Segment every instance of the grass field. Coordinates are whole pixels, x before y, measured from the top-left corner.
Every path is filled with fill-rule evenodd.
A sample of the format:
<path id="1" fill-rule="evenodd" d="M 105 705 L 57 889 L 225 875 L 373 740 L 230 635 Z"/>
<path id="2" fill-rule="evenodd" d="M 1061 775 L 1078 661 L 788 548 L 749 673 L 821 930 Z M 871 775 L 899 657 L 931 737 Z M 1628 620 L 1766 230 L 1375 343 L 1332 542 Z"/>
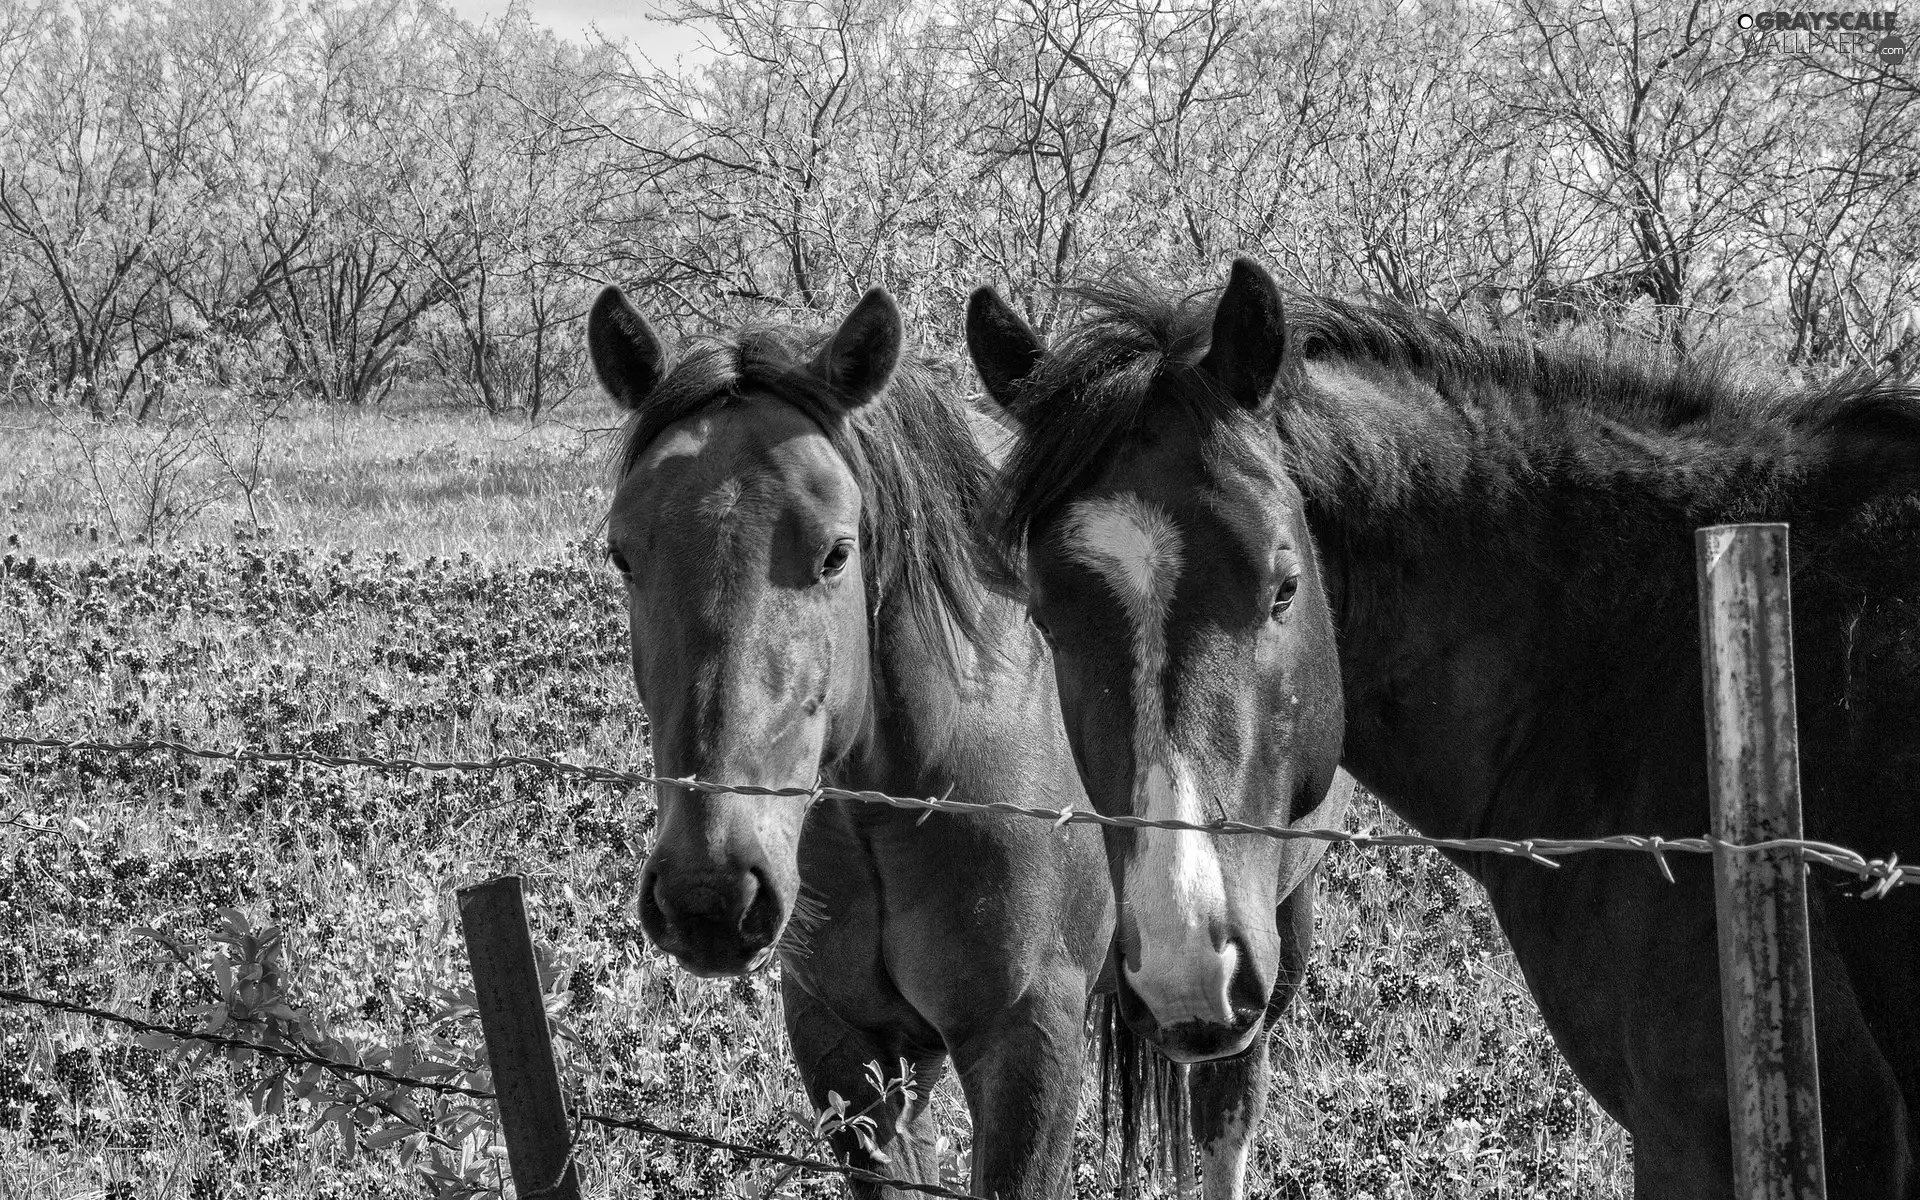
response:
<path id="1" fill-rule="evenodd" d="M 0 731 L 57 738 L 173 736 L 198 744 L 430 757 L 557 755 L 639 771 L 649 767 L 645 719 L 633 696 L 616 581 L 593 552 L 593 529 L 606 502 L 604 410 L 582 399 L 539 428 L 432 410 L 297 414 L 262 425 L 253 506 L 209 453 L 169 469 L 180 502 L 143 545 L 126 513 L 152 512 L 155 431 L 88 431 L 32 410 L 0 409 Z M 631 892 L 651 834 L 650 796 L 514 773 L 429 777 L 0 750 L 0 985 L 195 1024 L 247 982 L 280 984 L 315 1034 L 369 1058 L 469 1060 L 480 1038 L 457 993 L 467 983 L 452 888 L 510 869 L 527 874 L 537 939 L 550 949 L 566 1086 L 588 1105 L 802 1154 L 824 1154 L 789 1062 L 770 977 L 703 983 L 681 974 L 640 938 Z M 1436 853 L 1334 849 L 1328 857 L 1310 987 L 1272 1044 L 1277 1084 L 1255 1162 L 1255 1194 L 1300 1197 L 1602 1197 L 1629 1191 L 1625 1137 L 1578 1089 L 1552 1046 L 1477 889 Z M 0 1006 L 0 1198 L 362 1197 L 485 1194 L 498 1185 L 498 1134 L 470 1114 L 392 1111 L 325 1094 L 258 1116 L 247 1098 L 273 1075 L 256 1062 L 188 1061 L 71 1017 Z M 839 1185 L 632 1135 L 590 1133 L 581 1158 L 596 1196 L 828 1196 Z M 1082 1195 L 1111 1194 L 1090 1085 L 1080 1141 Z M 950 1084 L 941 1093 L 942 1124 L 960 1184 L 968 1121 Z M 1364 800 L 1352 828 L 1398 830 L 1394 817 Z M 284 931 L 280 947 L 259 944 L 264 926 Z"/>

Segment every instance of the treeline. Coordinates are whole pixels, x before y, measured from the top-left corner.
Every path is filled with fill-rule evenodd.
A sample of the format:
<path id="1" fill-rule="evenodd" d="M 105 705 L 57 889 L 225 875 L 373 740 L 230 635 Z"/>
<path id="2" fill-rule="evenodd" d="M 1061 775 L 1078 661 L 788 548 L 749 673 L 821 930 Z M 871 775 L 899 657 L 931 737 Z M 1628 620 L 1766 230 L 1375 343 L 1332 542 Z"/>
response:
<path id="1" fill-rule="evenodd" d="M 1357 9 L 1327 0 L 683 0 L 682 13 L 712 44 L 686 65 L 648 60 L 643 47 L 567 43 L 515 13 L 475 26 L 424 0 L 0 0 L 0 389 L 111 410 L 147 412 L 183 383 L 279 389 L 352 405 L 380 400 L 404 378 L 439 380 L 492 411 L 539 410 L 582 382 L 581 317 L 600 281 L 623 282 L 671 329 L 843 309 L 867 285 L 886 284 L 930 341 L 951 344 L 968 290 L 995 281 L 1047 329 L 1076 281 L 1117 269 L 1194 287 L 1216 283 L 1230 254 L 1253 252 L 1301 288 L 1386 295 L 1497 325 L 1552 327 L 1605 315 L 1682 348 L 1732 336 L 1794 365 L 1913 364 L 1920 346 L 1920 107 L 1910 62 L 1892 66 L 1869 39 L 1756 38 L 1718 5 L 1622 5 L 1585 0 L 1422 0 Z"/>

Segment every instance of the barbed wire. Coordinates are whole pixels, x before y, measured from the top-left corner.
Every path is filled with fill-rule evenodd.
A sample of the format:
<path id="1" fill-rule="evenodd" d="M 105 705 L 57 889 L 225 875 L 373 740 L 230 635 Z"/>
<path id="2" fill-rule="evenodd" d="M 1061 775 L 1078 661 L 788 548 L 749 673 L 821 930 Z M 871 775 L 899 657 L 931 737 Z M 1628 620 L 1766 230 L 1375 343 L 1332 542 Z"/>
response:
<path id="1" fill-rule="evenodd" d="M 253 1042 L 220 1034 L 182 1029 L 80 1003 L 0 987 L 0 1001 L 62 1012 L 128 1028 L 138 1033 L 204 1043 L 228 1049 L 250 1052 L 295 1064 L 320 1067 L 340 1075 L 370 1078 L 399 1087 L 483 1100 L 497 1100 L 495 1092 L 437 1080 L 422 1079 L 371 1066 L 343 1062 L 293 1048 Z M 660 1124 L 639 1117 L 607 1115 L 586 1109 L 573 1112 L 576 1122 L 643 1134 L 796 1169 L 841 1175 L 858 1182 L 919 1192 L 949 1200 L 986 1200 L 980 1196 L 939 1185 L 907 1181 L 849 1165 L 799 1156 Z"/>
<path id="2" fill-rule="evenodd" d="M 630 772 L 540 756 L 516 755 L 474 760 L 439 760 L 203 747 L 166 739 L 113 742 L 20 737 L 0 734 L 0 746 L 98 754 L 144 754 L 162 752 L 208 760 L 317 765 L 336 768 L 358 767 L 386 772 L 503 771 L 526 768 L 612 787 L 674 786 L 709 794 L 735 794 L 779 798 L 832 799 L 921 811 L 923 821 L 933 813 L 968 814 L 995 813 L 1048 821 L 1058 827 L 1075 822 L 1115 828 L 1190 831 L 1216 836 L 1258 836 L 1279 839 L 1308 839 L 1355 846 L 1416 847 L 1520 857 L 1547 867 L 1559 867 L 1556 858 L 1592 851 L 1649 853 L 1667 882 L 1675 880 L 1665 856 L 1669 852 L 1696 854 L 1796 851 L 1803 859 L 1871 881 L 1864 896 L 1879 899 L 1903 884 L 1920 883 L 1920 865 L 1901 864 L 1897 853 L 1874 859 L 1849 848 L 1817 840 L 1785 838 L 1738 844 L 1710 836 L 1667 838 L 1656 835 L 1621 834 L 1594 838 L 1438 838 L 1415 834 L 1380 834 L 1256 824 L 1229 820 L 1203 822 L 1108 815 L 1087 809 L 954 800 L 950 796 L 917 798 L 826 786 L 777 788 Z"/>
<path id="3" fill-rule="evenodd" d="M 1559 867 L 1556 858 L 1594 850 L 1649 853 L 1668 882 L 1674 881 L 1665 853 L 1713 854 L 1716 850 L 1746 853 L 1794 850 L 1804 859 L 1872 881 L 1867 897 L 1885 897 L 1895 886 L 1920 881 L 1920 866 L 1901 864 L 1896 853 L 1876 860 L 1844 846 L 1804 839 L 1776 839 L 1743 845 L 1711 837 L 1669 838 L 1624 834 L 1598 838 L 1435 838 L 1414 834 L 1374 834 L 1256 824 L 1227 820 L 1204 823 L 1107 815 L 1084 809 L 960 801 L 950 796 L 918 798 L 832 787 L 778 788 L 631 772 L 534 755 L 514 755 L 472 760 L 440 760 L 196 746 L 169 738 L 111 742 L 83 739 L 29 738 L 0 734 L 0 746 L 82 754 L 141 755 L 164 753 L 207 760 L 366 769 L 387 773 L 498 772 L 522 768 L 610 787 L 671 786 L 707 793 L 818 800 L 833 799 L 920 811 L 923 822 L 934 813 L 969 814 L 992 813 L 1044 820 L 1058 827 L 1077 822 L 1117 828 L 1188 831 L 1217 836 L 1260 836 L 1279 839 L 1304 838 L 1357 846 L 1404 846 L 1523 857 L 1546 867 Z M 194 1041 L 409 1088 L 491 1101 L 494 1092 L 332 1059 L 295 1049 L 173 1027 L 78 1003 L 0 988 L 0 1001 L 60 1011 L 180 1041 Z M 849 1165 L 807 1158 L 654 1123 L 642 1117 L 616 1116 L 582 1110 L 574 1113 L 575 1121 L 639 1133 L 796 1169 L 835 1174 L 857 1181 L 957 1200 L 982 1199 L 941 1185 L 908 1182 Z M 12 819 L 9 823 L 36 833 L 54 830 Z"/>
<path id="4" fill-rule="evenodd" d="M 337 1075 L 369 1078 L 400 1087 L 418 1087 L 446 1094 L 455 1094 L 478 1099 L 495 1099 L 493 1092 L 447 1082 L 422 1080 L 376 1067 L 344 1062 L 289 1047 L 282 1047 L 210 1032 L 189 1031 L 67 1000 L 0 988 L 0 1001 L 55 1010 L 120 1025 L 143 1034 L 156 1034 L 180 1040 L 196 1041 L 227 1049 L 258 1053 L 301 1065 L 321 1067 Z"/>

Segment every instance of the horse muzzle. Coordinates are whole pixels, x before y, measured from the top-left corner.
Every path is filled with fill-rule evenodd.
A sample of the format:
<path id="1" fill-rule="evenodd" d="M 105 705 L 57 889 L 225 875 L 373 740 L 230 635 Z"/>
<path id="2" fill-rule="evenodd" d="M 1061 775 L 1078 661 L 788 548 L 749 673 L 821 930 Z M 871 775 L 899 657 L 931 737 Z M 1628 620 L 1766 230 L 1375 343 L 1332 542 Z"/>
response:
<path id="1" fill-rule="evenodd" d="M 1192 1004 L 1168 1003 L 1168 997 L 1189 990 L 1199 980 L 1180 980 L 1165 988 L 1168 981 L 1142 977 L 1122 959 L 1115 973 L 1116 998 L 1122 1018 L 1141 1037 L 1174 1062 L 1195 1063 L 1233 1056 L 1245 1050 L 1259 1032 L 1266 1009 L 1267 995 L 1247 955 L 1230 943 L 1213 966 L 1227 974 L 1205 990 L 1220 992 L 1220 1004 L 1202 1006 L 1208 1011 L 1198 1012 Z M 1156 1000 L 1163 1011 L 1156 1012 Z"/>
<path id="2" fill-rule="evenodd" d="M 688 972 L 704 978 L 747 974 L 768 962 L 786 919 L 786 908 L 764 870 L 758 867 L 695 871 L 673 871 L 666 865 L 650 865 L 641 882 L 640 911 L 642 928 L 654 945 L 677 960 Z"/>

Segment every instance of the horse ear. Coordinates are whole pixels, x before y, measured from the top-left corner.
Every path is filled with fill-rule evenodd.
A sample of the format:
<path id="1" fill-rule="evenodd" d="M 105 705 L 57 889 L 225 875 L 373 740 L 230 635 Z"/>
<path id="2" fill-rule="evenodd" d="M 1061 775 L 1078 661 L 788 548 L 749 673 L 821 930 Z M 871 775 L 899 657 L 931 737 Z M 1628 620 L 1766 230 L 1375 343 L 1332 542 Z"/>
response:
<path id="1" fill-rule="evenodd" d="M 849 399 L 852 408 L 869 402 L 886 387 L 899 362 L 904 335 L 903 324 L 896 305 L 884 288 L 874 287 L 867 292 L 820 351 L 813 369 Z"/>
<path id="2" fill-rule="evenodd" d="M 1200 366 L 1215 377 L 1233 399 L 1249 410 L 1259 409 L 1278 375 L 1285 350 L 1286 332 L 1280 292 L 1275 282 L 1266 270 L 1248 258 L 1237 258 L 1232 266 L 1229 282 L 1218 303 L 1212 329 L 1211 346 Z"/>
<path id="3" fill-rule="evenodd" d="M 591 360 L 604 389 L 624 408 L 635 411 L 642 407 L 663 376 L 664 348 L 641 314 L 628 302 L 618 287 L 610 286 L 604 289 L 590 310 L 587 325 L 587 337 Z"/>
<path id="4" fill-rule="evenodd" d="M 1018 421 L 1018 386 L 1035 368 L 1045 353 L 1045 346 L 1024 320 L 989 286 L 982 286 L 972 294 L 967 311 L 966 334 L 969 353 L 988 395 L 1008 415 Z"/>

